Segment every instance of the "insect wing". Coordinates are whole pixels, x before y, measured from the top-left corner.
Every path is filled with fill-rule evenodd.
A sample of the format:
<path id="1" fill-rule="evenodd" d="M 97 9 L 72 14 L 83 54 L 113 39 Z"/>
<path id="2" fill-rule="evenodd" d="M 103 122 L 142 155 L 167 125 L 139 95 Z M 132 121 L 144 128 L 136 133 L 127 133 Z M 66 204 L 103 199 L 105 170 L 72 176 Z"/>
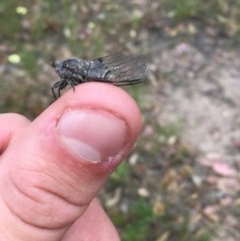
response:
<path id="1" fill-rule="evenodd" d="M 110 82 L 118 86 L 135 84 L 140 82 L 144 79 L 147 78 L 148 72 L 148 70 L 146 64 L 137 58 L 134 58 L 126 55 L 120 54 L 113 54 L 115 55 L 111 55 L 93 60 L 95 63 L 95 68 L 102 69 L 106 70 L 107 69 L 111 76 L 112 76 L 110 80 L 104 80 Z"/>

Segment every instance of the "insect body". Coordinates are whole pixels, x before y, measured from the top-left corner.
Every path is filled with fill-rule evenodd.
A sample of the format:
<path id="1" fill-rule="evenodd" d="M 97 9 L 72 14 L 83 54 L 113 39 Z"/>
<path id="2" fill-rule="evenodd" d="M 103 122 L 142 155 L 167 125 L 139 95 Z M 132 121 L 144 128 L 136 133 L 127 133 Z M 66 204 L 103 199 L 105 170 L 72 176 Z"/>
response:
<path id="1" fill-rule="evenodd" d="M 51 65 L 59 76 L 60 80 L 54 83 L 52 87 L 52 92 L 55 98 L 60 97 L 62 88 L 63 90 L 68 84 L 74 89 L 75 86 L 82 83 L 90 81 L 94 81 L 114 84 L 114 85 L 118 86 L 129 85 L 140 83 L 143 79 L 147 78 L 148 72 L 146 64 L 139 60 L 139 59 L 128 56 L 121 54 L 115 54 L 104 57 L 95 59 L 90 61 L 86 61 L 81 59 L 75 58 L 71 58 L 61 61 L 55 61 L 51 63 Z M 57 90 L 57 94 L 56 96 L 55 90 Z"/>

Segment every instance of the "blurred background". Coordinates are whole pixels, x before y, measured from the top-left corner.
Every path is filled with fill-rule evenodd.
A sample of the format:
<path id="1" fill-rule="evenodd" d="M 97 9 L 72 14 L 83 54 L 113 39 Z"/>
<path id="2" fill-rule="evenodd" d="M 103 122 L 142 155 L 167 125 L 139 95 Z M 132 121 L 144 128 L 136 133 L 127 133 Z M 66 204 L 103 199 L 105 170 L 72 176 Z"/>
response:
<path id="1" fill-rule="evenodd" d="M 62 0 L 56 1 L 0 0 L 0 112 L 16 112 L 33 119 L 53 102 L 51 86 L 58 78 L 48 63 L 55 59 L 62 59 L 74 56 L 88 60 L 117 52 L 121 52 L 143 58 L 148 65 L 150 72 L 149 79 L 142 84 L 124 88 L 137 102 L 143 114 L 143 126 L 142 133 L 135 149 L 129 157 L 113 174 L 99 197 L 103 205 L 118 229 L 123 241 L 205 241 L 214 240 L 235 241 L 240 240 L 240 102 L 240 0 L 210 0 L 206 1 L 192 0 L 140 0 L 118 1 L 100 0 L 95 3 L 87 0 L 71 1 Z"/>

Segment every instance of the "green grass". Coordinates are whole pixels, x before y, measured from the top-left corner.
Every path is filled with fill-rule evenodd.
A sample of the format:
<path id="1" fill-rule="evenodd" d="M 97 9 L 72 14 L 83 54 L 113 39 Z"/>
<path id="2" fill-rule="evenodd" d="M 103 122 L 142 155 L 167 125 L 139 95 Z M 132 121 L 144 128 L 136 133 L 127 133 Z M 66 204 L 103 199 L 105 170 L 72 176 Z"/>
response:
<path id="1" fill-rule="evenodd" d="M 129 172 L 128 167 L 126 163 L 127 162 L 124 162 L 120 164 L 117 168 L 112 174 L 110 177 L 110 181 L 115 182 L 117 184 L 119 184 L 126 180 L 129 176 Z"/>
<path id="2" fill-rule="evenodd" d="M 150 240 L 154 240 L 153 238 L 155 237 L 156 233 L 152 232 L 152 225 L 156 222 L 156 218 L 152 210 L 152 205 L 151 207 L 150 203 L 143 199 L 139 198 L 139 199 L 135 200 L 129 208 L 128 213 L 124 215 L 125 214 L 116 214 L 112 216 L 113 220 L 116 225 L 120 230 L 121 237 L 123 241 L 137 240 L 140 241 Z"/>
<path id="3" fill-rule="evenodd" d="M 229 1 L 221 0 L 202 1 L 198 0 L 183 0 L 179 1 L 171 0 L 161 0 L 161 7 L 166 10 L 173 20 L 174 19 L 178 21 L 195 19 L 210 26 L 211 26 L 222 34 L 228 35 L 232 39 L 239 38 L 240 30 L 240 1 L 236 0 Z"/>
<path id="4" fill-rule="evenodd" d="M 192 231 L 190 228 L 191 226 L 191 222 L 189 218 L 190 213 L 185 212 L 185 216 L 181 211 L 174 213 L 177 207 L 167 205 L 165 212 L 161 215 L 154 213 L 152 204 L 149 200 L 138 197 L 131 204 L 126 214 L 118 211 L 114 211 L 110 213 L 112 220 L 119 230 L 120 235 L 122 241 L 135 241 L 158 240 L 158 238 L 166 236 L 169 237 L 165 240 L 176 241 L 180 240 L 183 241 L 187 241 L 191 240 L 198 241 L 211 241 L 212 232 L 211 230 L 203 229 L 199 232 Z M 180 219 L 181 216 L 184 219 Z"/>

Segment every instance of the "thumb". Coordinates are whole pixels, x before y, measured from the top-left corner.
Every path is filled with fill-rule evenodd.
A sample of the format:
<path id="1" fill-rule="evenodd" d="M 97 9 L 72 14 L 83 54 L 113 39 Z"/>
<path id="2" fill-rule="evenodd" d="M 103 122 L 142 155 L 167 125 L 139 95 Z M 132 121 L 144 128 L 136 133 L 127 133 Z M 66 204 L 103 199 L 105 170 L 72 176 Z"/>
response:
<path id="1" fill-rule="evenodd" d="M 141 123 L 139 111 L 134 101 L 122 90 L 114 86 L 98 83 L 88 83 L 77 86 L 75 93 L 71 90 L 54 103 L 13 140 L 5 150 L 1 157 L 0 178 L 0 197 L 3 201 L 0 205 L 0 240 L 22 240 L 51 241 L 59 240 L 71 226 L 84 212 L 104 183 L 109 175 L 114 169 L 126 156 L 132 149 L 140 130 Z"/>

